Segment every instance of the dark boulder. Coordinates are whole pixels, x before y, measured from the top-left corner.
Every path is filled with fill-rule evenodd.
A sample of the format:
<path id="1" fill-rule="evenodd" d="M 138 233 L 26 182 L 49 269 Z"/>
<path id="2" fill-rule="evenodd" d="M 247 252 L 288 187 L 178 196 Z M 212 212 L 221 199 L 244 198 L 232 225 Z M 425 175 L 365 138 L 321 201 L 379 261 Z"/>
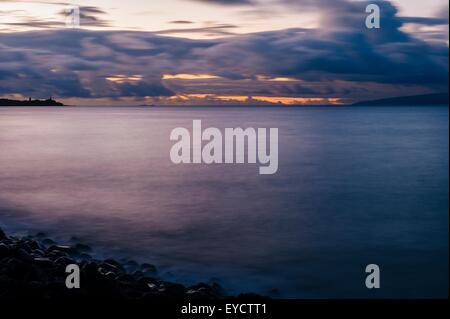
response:
<path id="1" fill-rule="evenodd" d="M 180 284 L 173 283 L 167 282 L 162 282 L 159 287 L 158 291 L 163 294 L 169 297 L 176 298 L 183 298 L 185 295 L 187 291 L 186 287 Z"/>
<path id="2" fill-rule="evenodd" d="M 22 248 L 20 248 L 15 252 L 15 256 L 22 261 L 28 263 L 33 261 L 33 257 L 31 256 L 29 252 Z"/>
<path id="3" fill-rule="evenodd" d="M 34 258 L 34 262 L 38 267 L 49 268 L 53 267 L 54 265 L 54 264 L 49 258 L 45 258 L 37 257 L 39 258 Z"/>
<path id="4" fill-rule="evenodd" d="M 47 239 L 43 239 L 42 242 L 43 245 L 48 246 L 54 245 L 55 243 L 52 239 L 46 238 Z"/>
<path id="5" fill-rule="evenodd" d="M 157 273 L 157 270 L 155 266 L 147 263 L 145 263 L 141 265 L 141 271 L 146 275 L 153 275 Z"/>
<path id="6" fill-rule="evenodd" d="M 204 283 L 202 283 L 189 287 L 187 294 L 190 299 L 209 299 L 207 300 L 221 298 L 225 296 L 225 292 L 224 290 L 219 284 L 215 283 L 211 286 Z"/>
<path id="7" fill-rule="evenodd" d="M 5 245 L 7 244 L 0 243 L 0 259 L 2 259 L 10 256 L 10 250 L 9 246 Z"/>
<path id="8" fill-rule="evenodd" d="M 91 253 L 92 251 L 91 247 L 90 246 L 79 243 L 74 246 L 74 247 L 78 252 L 85 253 Z"/>
<path id="9" fill-rule="evenodd" d="M 68 265 L 75 264 L 75 261 L 67 257 L 61 257 L 59 258 L 54 262 L 57 264 L 57 265 L 65 267 Z"/>
<path id="10" fill-rule="evenodd" d="M 52 245 L 46 250 L 49 252 L 62 252 L 70 256 L 75 256 L 79 255 L 79 253 L 76 248 L 69 246 L 56 245 Z"/>
<path id="11" fill-rule="evenodd" d="M 78 260 L 83 261 L 90 261 L 92 260 L 92 256 L 86 253 L 82 253 L 78 256 Z"/>
<path id="12" fill-rule="evenodd" d="M 6 235 L 0 227 L 0 240 L 3 240 L 7 238 Z"/>

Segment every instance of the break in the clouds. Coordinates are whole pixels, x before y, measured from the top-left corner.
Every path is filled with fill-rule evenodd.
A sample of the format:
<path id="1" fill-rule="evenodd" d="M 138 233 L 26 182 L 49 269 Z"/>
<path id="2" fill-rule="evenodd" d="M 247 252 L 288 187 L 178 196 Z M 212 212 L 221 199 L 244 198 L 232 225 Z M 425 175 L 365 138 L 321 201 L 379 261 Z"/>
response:
<path id="1" fill-rule="evenodd" d="M 189 32 L 182 28 L 169 29 L 153 32 L 106 30 L 73 30 L 46 28 L 37 31 L 0 33 L 0 95 L 16 95 L 40 97 L 55 96 L 66 99 L 116 100 L 129 99 L 140 102 L 148 100 L 167 103 L 223 103 L 227 102 L 296 103 L 320 101 L 333 103 L 380 97 L 446 91 L 448 82 L 448 46 L 445 34 L 438 29 L 416 35 L 409 26 L 448 27 L 448 18 L 443 16 L 427 17 L 400 16 L 397 7 L 387 1 L 379 2 L 383 13 L 382 27 L 379 31 L 365 29 L 365 7 L 368 1 L 328 0 L 301 1 L 279 0 L 294 10 L 320 11 L 320 26 L 313 28 L 292 28 L 243 34 L 234 31 L 239 26 L 220 24 L 199 28 L 190 27 L 195 22 L 188 20 L 170 20 L 172 25 L 185 26 L 192 32 L 223 33 L 221 37 L 209 39 L 193 39 L 166 36 L 175 33 Z M 83 14 L 93 17 L 90 22 L 101 25 L 106 11 L 90 6 Z M 245 1 L 207 1 L 227 4 L 248 3 Z M 183 0 L 195 2 L 200 0 Z"/>

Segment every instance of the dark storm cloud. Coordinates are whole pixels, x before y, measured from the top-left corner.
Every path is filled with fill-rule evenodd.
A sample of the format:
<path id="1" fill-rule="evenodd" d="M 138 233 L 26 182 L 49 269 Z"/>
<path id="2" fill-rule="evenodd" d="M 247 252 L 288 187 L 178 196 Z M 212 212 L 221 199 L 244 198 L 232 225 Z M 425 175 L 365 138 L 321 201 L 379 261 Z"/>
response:
<path id="1" fill-rule="evenodd" d="M 193 21 L 181 20 L 177 20 L 175 21 L 170 21 L 171 24 L 191 24 L 195 23 Z"/>
<path id="2" fill-rule="evenodd" d="M 186 28 L 168 29 L 154 32 L 161 35 L 180 34 L 196 34 L 194 33 L 202 34 L 206 34 L 210 36 L 225 36 L 234 35 L 235 33 L 229 31 L 239 27 L 234 25 L 228 24 L 221 24 L 207 27 L 191 28 Z"/>
<path id="3" fill-rule="evenodd" d="M 387 1 L 379 2 L 383 13 L 381 30 L 370 30 L 365 27 L 365 7 L 369 2 L 364 1 L 350 2 L 342 0 L 288 1 L 293 8 L 310 9 L 318 4 L 329 5 L 323 12 L 321 29 L 292 29 L 235 36 L 214 40 L 192 40 L 159 36 L 151 33 L 135 32 L 68 30 L 30 32 L 10 34 L 0 33 L 0 93 L 51 94 L 63 97 L 169 96 L 175 92 L 244 95 L 263 93 L 268 95 L 313 96 L 320 94 L 342 94 L 348 97 L 365 91 L 368 95 L 382 85 L 384 92 L 388 85 L 394 93 L 401 90 L 410 92 L 447 90 L 448 76 L 448 46 L 442 42 L 426 42 L 410 35 L 401 29 L 404 23 L 411 22 L 434 25 L 443 21 L 398 17 L 396 8 Z M 177 74 L 181 73 L 218 75 L 223 79 L 170 82 L 161 80 L 162 74 Z M 301 83 L 279 83 L 256 80 L 260 74 L 269 77 L 286 77 L 300 79 Z M 117 75 L 142 76 L 140 81 L 111 81 L 106 78 Z"/>
<path id="4" fill-rule="evenodd" d="M 27 27 L 43 29 L 50 28 L 60 28 L 64 26 L 64 23 L 58 21 L 54 21 L 37 19 L 29 17 L 26 17 L 17 22 L 7 22 L 1 23 L 5 26 L 14 27 Z"/>
<path id="5" fill-rule="evenodd" d="M 139 82 L 137 83 L 127 83 L 119 84 L 117 87 L 119 90 L 117 97 L 134 97 L 155 96 L 169 96 L 174 95 L 172 91 L 160 84 L 152 83 Z"/>
<path id="6" fill-rule="evenodd" d="M 107 13 L 99 7 L 89 6 L 81 6 L 80 8 L 79 6 L 80 14 L 80 24 L 84 26 L 88 26 L 105 27 L 110 26 L 111 22 L 101 17 Z M 60 12 L 60 16 L 66 17 L 68 13 L 64 10 Z"/>
<path id="7" fill-rule="evenodd" d="M 7 27 L 28 27 L 32 28 L 43 29 L 60 28 L 65 27 L 64 19 L 69 13 L 64 10 L 59 11 L 59 15 L 64 18 L 58 21 L 46 19 L 40 19 L 32 17 L 27 16 L 17 15 L 17 13 L 22 11 L 14 10 L 16 11 L 0 11 L 0 17 L 2 14 L 9 15 L 16 14 L 17 21 L 13 22 L 2 22 L 1 24 Z M 84 26 L 94 27 L 105 27 L 110 26 L 110 21 L 104 19 L 101 17 L 107 13 L 98 7 L 90 6 L 81 6 L 80 9 L 80 24 Z M 60 3 L 60 5 L 65 5 L 64 3 Z"/>
<path id="8" fill-rule="evenodd" d="M 444 25 L 448 24 L 448 18 L 438 18 L 420 17 L 404 17 L 399 19 L 404 23 L 409 23 L 427 25 L 429 26 Z"/>

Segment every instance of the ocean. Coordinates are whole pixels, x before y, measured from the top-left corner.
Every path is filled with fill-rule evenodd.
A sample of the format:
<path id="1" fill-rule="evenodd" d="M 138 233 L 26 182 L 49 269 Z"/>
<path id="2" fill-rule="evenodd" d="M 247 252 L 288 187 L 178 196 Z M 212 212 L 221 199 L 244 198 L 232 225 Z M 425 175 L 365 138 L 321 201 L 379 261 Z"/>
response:
<path id="1" fill-rule="evenodd" d="M 189 284 L 201 281 L 220 283 L 229 293 L 254 292 L 278 298 L 356 298 L 369 297 L 417 298 L 448 297 L 449 149 L 449 113 L 447 107 L 357 107 L 313 108 L 249 107 L 237 108 L 215 107 L 145 108 L 123 107 L 17 108 L 0 108 L 0 227 L 17 234 L 33 234 L 41 231 L 64 242 L 75 236 L 92 245 L 99 256 L 131 259 L 155 264 L 163 278 Z M 275 175 L 259 175 L 256 165 L 174 165 L 170 159 L 170 132 L 177 127 L 192 127 L 192 120 L 201 120 L 204 127 L 231 128 L 279 128 L 279 169 Z M 367 290 L 365 266 L 376 263 L 381 268 L 381 290 Z"/>

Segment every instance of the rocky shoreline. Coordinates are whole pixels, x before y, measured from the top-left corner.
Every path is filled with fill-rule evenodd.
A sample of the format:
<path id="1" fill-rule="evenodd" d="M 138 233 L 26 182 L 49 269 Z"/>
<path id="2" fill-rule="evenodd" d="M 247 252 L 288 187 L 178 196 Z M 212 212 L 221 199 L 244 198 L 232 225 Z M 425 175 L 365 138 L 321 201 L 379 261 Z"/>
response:
<path id="1" fill-rule="evenodd" d="M 32 299 L 55 301 L 76 299 L 85 300 L 101 299 L 126 300 L 217 300 L 230 298 L 219 284 L 215 283 L 210 285 L 202 283 L 189 287 L 176 283 L 165 281 L 159 278 L 156 267 L 150 264 L 139 264 L 133 261 L 122 263 L 112 259 L 100 260 L 94 259 L 91 255 L 93 250 L 87 245 L 79 243 L 68 246 L 58 245 L 42 233 L 36 235 L 19 238 L 7 235 L 0 228 L 0 300 Z M 67 277 L 66 266 L 76 264 L 80 267 L 81 289 L 67 289 L 65 282 Z M 237 298 L 261 298 L 255 295 L 242 294 Z"/>

